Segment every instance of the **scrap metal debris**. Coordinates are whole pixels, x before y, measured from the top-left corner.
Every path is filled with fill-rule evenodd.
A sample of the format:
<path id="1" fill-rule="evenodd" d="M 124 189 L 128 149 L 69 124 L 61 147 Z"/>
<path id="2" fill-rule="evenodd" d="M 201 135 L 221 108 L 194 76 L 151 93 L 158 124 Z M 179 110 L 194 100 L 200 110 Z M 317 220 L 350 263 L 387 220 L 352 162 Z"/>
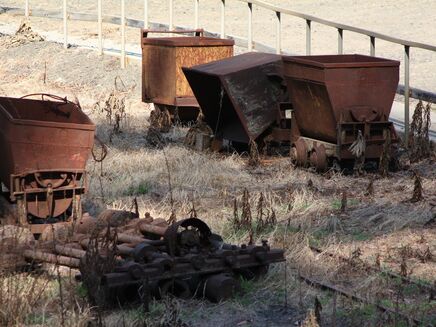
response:
<path id="1" fill-rule="evenodd" d="M 101 307 L 115 305 L 140 298 L 144 299 L 153 296 L 160 298 L 168 294 L 183 298 L 189 298 L 194 296 L 203 297 L 215 302 L 229 298 L 239 290 L 239 277 L 246 278 L 259 277 L 266 273 L 270 264 L 284 261 L 284 251 L 280 249 L 271 249 L 267 242 L 263 241 L 261 245 L 243 245 L 239 246 L 225 243 L 219 235 L 213 233 L 207 224 L 198 218 L 187 218 L 170 224 L 159 218 L 155 219 L 149 215 L 142 219 L 134 218 L 134 213 L 109 210 L 96 219 L 86 215 L 79 221 L 69 239 L 63 240 L 53 239 L 49 242 L 37 241 L 35 246 L 27 244 L 21 246 L 21 253 L 28 262 L 46 262 L 80 269 L 82 280 L 92 303 Z M 132 218 L 122 220 L 115 217 Z"/>

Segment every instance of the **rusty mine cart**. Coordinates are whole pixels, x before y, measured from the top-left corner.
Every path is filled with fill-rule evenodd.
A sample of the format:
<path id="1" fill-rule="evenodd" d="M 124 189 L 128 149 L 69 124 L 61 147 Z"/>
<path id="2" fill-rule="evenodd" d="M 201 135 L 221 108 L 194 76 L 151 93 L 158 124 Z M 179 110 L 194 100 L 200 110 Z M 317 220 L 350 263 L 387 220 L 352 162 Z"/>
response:
<path id="1" fill-rule="evenodd" d="M 309 165 L 323 172 L 330 166 L 336 166 L 343 163 L 373 161 L 380 159 L 386 144 L 391 152 L 391 144 L 398 141 L 393 124 L 388 120 L 399 78 L 399 61 L 360 55 L 285 56 L 257 53 L 249 53 L 210 63 L 183 69 L 201 106 L 206 121 L 212 129 L 216 138 L 248 144 L 251 139 L 261 145 L 268 141 L 291 145 L 290 155 L 299 166 Z"/>
<path id="2" fill-rule="evenodd" d="M 69 220 L 72 215 L 79 217 L 81 213 L 80 196 L 86 191 L 86 162 L 93 146 L 95 126 L 82 111 L 79 106 L 65 99 L 56 97 L 46 100 L 47 95 L 43 95 L 42 100 L 0 97 L 0 151 L 3 157 L 0 163 L 0 181 L 6 188 L 11 202 L 16 204 L 17 210 L 16 220 L 12 224 L 30 225 L 31 231 L 35 234 L 41 234 L 49 223 Z"/>
<path id="3" fill-rule="evenodd" d="M 329 161 L 341 161 L 355 159 L 359 155 L 368 160 L 378 159 L 382 156 L 384 144 L 397 142 L 397 136 L 392 123 L 388 120 L 399 79 L 399 62 L 381 58 L 354 54 L 348 55 L 301 56 L 283 57 L 284 65 L 284 74 L 286 78 L 293 108 L 291 139 L 293 146 L 291 152 L 297 163 L 304 166 L 309 162 L 319 171 L 323 171 L 327 168 Z M 359 138 L 364 144 L 360 154 L 353 153 L 351 148 Z"/>
<path id="4" fill-rule="evenodd" d="M 154 103 L 156 109 L 162 111 L 168 111 L 172 117 L 177 116 L 183 121 L 195 120 L 199 112 L 199 105 L 182 71 L 182 67 L 189 67 L 233 56 L 234 40 L 223 39 L 208 37 L 204 37 L 202 29 L 188 31 L 168 31 L 146 30 L 141 30 L 142 46 L 142 100 L 146 103 Z M 147 36 L 151 33 L 171 33 L 179 34 L 194 33 L 196 36 L 164 37 L 157 37 L 151 38 Z"/>

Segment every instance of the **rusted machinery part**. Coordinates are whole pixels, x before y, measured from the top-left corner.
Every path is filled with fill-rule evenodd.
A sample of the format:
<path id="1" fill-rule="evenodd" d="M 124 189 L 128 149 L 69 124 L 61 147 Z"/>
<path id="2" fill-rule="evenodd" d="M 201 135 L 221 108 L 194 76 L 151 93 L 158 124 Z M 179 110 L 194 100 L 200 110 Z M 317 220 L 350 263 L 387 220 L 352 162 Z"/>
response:
<path id="1" fill-rule="evenodd" d="M 138 227 L 141 233 L 146 234 L 154 234 L 160 236 L 164 236 L 166 232 L 168 227 L 167 223 L 165 223 L 166 225 L 165 227 L 154 224 L 148 223 L 145 221 L 138 223 Z"/>
<path id="2" fill-rule="evenodd" d="M 82 258 L 86 255 L 86 251 L 85 251 L 68 246 L 64 245 L 61 245 L 57 244 L 59 245 L 55 245 L 55 250 L 58 254 L 70 257 L 75 258 L 81 259 Z"/>
<path id="3" fill-rule="evenodd" d="M 154 222 L 155 220 L 159 220 L 158 219 L 154 219 L 148 212 L 146 214 L 145 212 L 145 217 L 141 218 L 135 218 L 129 221 L 128 222 L 125 226 L 123 226 L 125 230 L 135 229 L 139 229 L 139 225 L 143 223 L 147 223 L 150 224 Z"/>
<path id="4" fill-rule="evenodd" d="M 148 261 L 148 257 L 149 257 L 151 253 L 156 251 L 156 248 L 146 243 L 142 243 L 137 245 L 133 250 L 132 248 L 131 256 L 132 254 L 135 260 L 135 261 L 143 263 L 144 262 Z"/>
<path id="5" fill-rule="evenodd" d="M 26 259 L 34 261 L 38 261 L 60 265 L 69 267 L 74 268 L 79 268 L 80 263 L 80 259 L 64 256 L 58 255 L 46 252 L 39 250 L 23 250 L 23 254 Z"/>
<path id="6" fill-rule="evenodd" d="M 116 227 L 124 226 L 130 221 L 135 218 L 135 213 L 133 212 L 122 210 L 107 209 L 98 215 L 97 220 L 98 224 L 105 226 Z"/>
<path id="7" fill-rule="evenodd" d="M 118 246 L 117 244 L 116 250 L 117 254 L 122 256 L 124 257 L 128 256 L 132 256 L 134 249 L 131 247 L 125 244 L 119 244 Z"/>
<path id="8" fill-rule="evenodd" d="M 170 294 L 182 299 L 188 299 L 192 297 L 192 295 L 189 284 L 184 280 L 180 279 L 171 279 L 160 283 L 159 288 L 159 296 L 162 298 Z"/>
<path id="9" fill-rule="evenodd" d="M 65 242 L 72 239 L 73 231 L 73 227 L 71 223 L 67 222 L 58 222 L 60 223 L 49 224 L 45 227 L 41 234 L 39 238 L 42 241 L 52 241 L 54 240 L 59 241 L 63 241 Z"/>
<path id="10" fill-rule="evenodd" d="M 124 243 L 137 244 L 150 241 L 140 236 L 128 235 L 130 234 L 122 233 L 118 233 L 117 236 L 118 242 Z"/>
<path id="11" fill-rule="evenodd" d="M 327 159 L 326 152 L 324 145 L 318 145 L 320 146 L 315 146 L 311 153 L 310 154 L 310 162 L 311 166 L 315 168 L 319 172 L 325 172 L 327 169 L 328 163 Z"/>
<path id="12" fill-rule="evenodd" d="M 49 206 L 47 201 L 38 201 L 40 202 L 32 201 L 27 201 L 27 212 L 32 215 L 39 218 L 43 219 L 49 217 L 57 217 L 67 212 L 67 211 L 71 206 L 73 202 L 73 198 L 63 198 L 59 199 L 53 199 L 53 203 Z"/>
<path id="13" fill-rule="evenodd" d="M 230 298 L 240 289 L 240 284 L 231 274 L 225 273 L 210 276 L 205 280 L 203 288 L 204 292 L 203 294 L 209 301 L 217 303 Z"/>
<path id="14" fill-rule="evenodd" d="M 188 218 L 175 223 L 168 227 L 167 231 L 165 232 L 164 239 L 166 241 L 168 253 L 172 256 L 176 255 L 180 255 L 180 250 L 185 247 L 191 247 L 203 245 L 204 246 L 208 246 L 210 242 L 209 243 L 209 238 L 212 234 L 210 229 L 206 223 L 201 220 L 197 218 Z M 179 228 L 185 228 L 179 232 Z"/>
<path id="15" fill-rule="evenodd" d="M 78 101 L 71 101 L 66 98 L 68 97 L 63 97 L 56 95 L 45 93 L 35 93 L 31 94 L 28 94 L 21 97 L 21 99 L 24 99 L 32 97 L 39 96 L 41 97 L 41 100 L 46 101 L 45 97 L 46 98 L 50 98 L 50 99 L 65 103 L 71 104 L 75 106 L 79 109 L 81 109 L 80 104 L 79 105 Z"/>
<path id="16" fill-rule="evenodd" d="M 76 221 L 74 225 L 74 232 L 80 234 L 91 234 L 95 229 L 97 225 L 97 219 L 94 219 L 96 218 L 91 216 L 87 213 L 84 213 L 81 218 Z"/>
<path id="17" fill-rule="evenodd" d="M 117 239 L 118 243 L 139 244 L 139 243 L 148 242 L 149 240 L 139 236 L 130 235 L 125 233 L 117 233 Z M 75 234 L 74 237 L 75 240 L 80 243 L 82 247 L 86 249 L 90 240 L 90 236 L 85 234 Z"/>
<path id="18" fill-rule="evenodd" d="M 296 164 L 303 167 L 307 165 L 308 159 L 308 149 L 306 144 L 304 140 L 300 138 L 292 145 L 291 152 L 291 156 L 295 161 Z"/>
<path id="19" fill-rule="evenodd" d="M 28 198 L 26 200 L 26 209 L 28 213 L 35 217 L 43 219 L 50 217 L 58 217 L 68 211 L 74 202 L 73 195 L 61 192 L 57 189 L 62 188 L 71 193 L 75 188 L 77 191 L 76 195 L 80 198 L 80 190 L 79 182 L 83 173 L 58 171 L 45 171 L 43 172 L 37 171 L 19 177 L 17 186 L 14 191 L 24 192 Z M 36 200 L 30 198 L 30 194 L 36 195 Z M 20 195 L 16 197 L 23 199 L 25 195 Z M 39 190 L 44 190 L 44 192 L 38 191 Z"/>
<path id="20" fill-rule="evenodd" d="M 96 219 L 88 214 L 84 214 L 75 224 L 75 232 L 81 234 L 91 234 L 97 230 L 102 230 L 108 227 L 127 228 L 131 223 L 134 227 L 134 220 L 140 221 L 134 217 L 135 213 L 128 211 L 108 209 L 104 210 Z"/>

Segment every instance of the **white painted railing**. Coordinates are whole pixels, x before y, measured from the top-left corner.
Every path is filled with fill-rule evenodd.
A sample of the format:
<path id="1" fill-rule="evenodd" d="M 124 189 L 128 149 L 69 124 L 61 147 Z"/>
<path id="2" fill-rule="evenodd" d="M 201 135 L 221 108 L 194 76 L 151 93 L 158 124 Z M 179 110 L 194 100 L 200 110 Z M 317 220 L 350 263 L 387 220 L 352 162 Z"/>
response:
<path id="1" fill-rule="evenodd" d="M 232 1 L 242 2 L 247 4 L 247 35 L 246 46 L 249 51 L 253 51 L 255 43 L 253 39 L 253 5 L 274 12 L 276 17 L 275 23 L 276 37 L 275 47 L 273 48 L 277 54 L 283 53 L 282 45 L 282 16 L 287 15 L 300 18 L 305 21 L 306 31 L 306 54 L 311 55 L 312 31 L 312 22 L 337 29 L 338 41 L 338 54 L 343 54 L 343 37 L 344 31 L 348 31 L 369 37 L 369 54 L 375 57 L 376 49 L 376 38 L 403 46 L 404 60 L 404 86 L 400 86 L 397 92 L 403 94 L 405 98 L 404 115 L 406 143 L 407 144 L 408 131 L 409 127 L 409 97 L 411 96 L 415 98 L 422 99 L 436 103 L 436 94 L 426 91 L 410 88 L 410 48 L 416 48 L 436 52 L 436 46 L 417 42 L 410 41 L 355 27 L 330 21 L 272 5 L 266 2 L 258 0 L 216 0 L 220 2 L 220 37 L 226 37 L 226 22 L 225 18 L 226 14 L 226 6 L 227 2 Z M 121 44 L 120 55 L 121 67 L 125 68 L 126 62 L 125 37 L 125 29 L 127 22 L 125 15 L 125 0 L 120 0 L 121 4 L 121 11 L 119 19 L 112 19 L 109 23 L 121 25 Z M 101 0 L 97 0 L 98 2 L 97 16 L 98 28 L 98 50 L 102 55 L 103 49 L 102 24 L 103 20 Z M 67 21 L 74 18 L 68 17 L 67 4 L 67 0 L 63 0 L 63 7 L 62 11 L 64 31 L 64 47 L 68 48 L 68 28 Z M 168 0 L 168 26 L 170 30 L 174 29 L 174 0 Z M 194 27 L 199 28 L 199 4 L 200 0 L 193 0 L 194 12 Z M 148 0 L 144 0 L 144 18 L 142 26 L 147 28 L 150 24 L 149 19 Z M 29 5 L 29 0 L 25 0 L 25 4 L 24 13 L 27 18 L 32 14 Z M 134 22 L 137 28 L 139 21 L 128 19 L 130 23 Z M 262 50 L 270 50 L 271 47 L 262 45 Z M 245 40 L 242 38 L 232 37 L 239 40 Z"/>

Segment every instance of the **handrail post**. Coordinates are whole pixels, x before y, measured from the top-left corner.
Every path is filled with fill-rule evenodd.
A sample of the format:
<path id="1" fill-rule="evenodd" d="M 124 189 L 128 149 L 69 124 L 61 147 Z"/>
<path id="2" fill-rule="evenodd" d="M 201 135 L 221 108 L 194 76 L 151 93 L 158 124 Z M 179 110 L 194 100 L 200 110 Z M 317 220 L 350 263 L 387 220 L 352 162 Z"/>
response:
<path id="1" fill-rule="evenodd" d="M 198 29 L 199 27 L 199 0 L 194 0 L 194 7 L 195 23 L 195 29 Z"/>
<path id="2" fill-rule="evenodd" d="M 63 0 L 63 21 L 64 39 L 64 48 L 67 49 L 68 47 L 68 39 L 67 32 L 68 34 L 67 21 L 67 0 Z"/>
<path id="3" fill-rule="evenodd" d="M 99 54 L 101 55 L 103 54 L 103 50 L 102 31 L 102 0 L 98 0 L 98 44 Z"/>
<path id="4" fill-rule="evenodd" d="M 276 52 L 277 54 L 281 54 L 281 12 L 276 12 Z"/>
<path id="5" fill-rule="evenodd" d="M 337 29 L 338 33 L 338 54 L 343 54 L 343 30 L 339 28 Z"/>
<path id="6" fill-rule="evenodd" d="M 29 0 L 26 0 L 25 3 L 25 17 L 28 18 L 29 16 L 30 11 L 29 8 Z"/>
<path id="7" fill-rule="evenodd" d="M 410 93 L 409 86 L 410 69 L 409 67 L 410 61 L 409 63 L 410 55 L 410 47 L 406 45 L 404 47 L 404 53 L 405 69 L 404 84 L 405 88 L 404 93 L 404 112 L 405 116 L 404 116 L 405 138 L 405 146 L 408 147 L 409 137 L 409 91 Z"/>
<path id="8" fill-rule="evenodd" d="M 221 0 L 221 34 L 221 38 L 225 38 L 225 7 L 226 5 L 225 0 Z"/>
<path id="9" fill-rule="evenodd" d="M 149 27 L 149 21 L 148 4 L 148 0 L 144 0 L 144 29 L 148 29 Z"/>
<path id="10" fill-rule="evenodd" d="M 306 55 L 310 55 L 311 53 L 311 20 L 306 20 Z"/>
<path id="11" fill-rule="evenodd" d="M 121 23 L 120 21 L 121 29 L 121 68 L 124 69 L 126 65 L 125 43 L 125 0 L 121 0 Z"/>
<path id="12" fill-rule="evenodd" d="M 370 54 L 371 56 L 375 56 L 375 38 L 374 36 L 370 36 Z"/>
<path id="13" fill-rule="evenodd" d="M 173 18 L 173 0 L 169 0 L 169 29 L 170 31 L 173 30 L 174 25 Z"/>
<path id="14" fill-rule="evenodd" d="M 248 38 L 247 36 L 248 44 L 248 51 L 252 51 L 253 49 L 253 39 L 252 20 L 252 3 L 248 2 Z"/>

